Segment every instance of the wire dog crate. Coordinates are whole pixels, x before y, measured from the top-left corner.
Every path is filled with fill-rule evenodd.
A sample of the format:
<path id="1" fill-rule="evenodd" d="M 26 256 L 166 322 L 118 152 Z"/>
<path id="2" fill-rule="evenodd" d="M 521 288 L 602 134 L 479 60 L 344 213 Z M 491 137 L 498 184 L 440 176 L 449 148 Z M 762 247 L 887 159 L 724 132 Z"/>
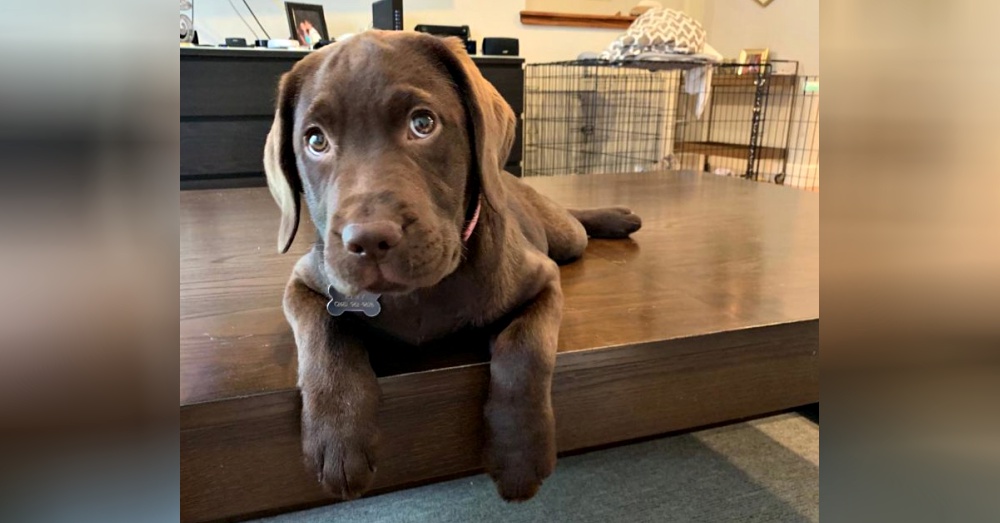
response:
<path id="1" fill-rule="evenodd" d="M 611 172 L 637 172 L 668 169 L 693 169 L 809 188 L 818 188 L 818 77 L 798 77 L 796 62 L 757 64 L 719 64 L 712 66 L 710 88 L 704 91 L 694 74 L 703 74 L 703 64 L 694 62 L 631 62 L 619 65 L 590 60 L 527 65 L 525 77 L 524 157 L 523 170 L 525 176 Z"/>

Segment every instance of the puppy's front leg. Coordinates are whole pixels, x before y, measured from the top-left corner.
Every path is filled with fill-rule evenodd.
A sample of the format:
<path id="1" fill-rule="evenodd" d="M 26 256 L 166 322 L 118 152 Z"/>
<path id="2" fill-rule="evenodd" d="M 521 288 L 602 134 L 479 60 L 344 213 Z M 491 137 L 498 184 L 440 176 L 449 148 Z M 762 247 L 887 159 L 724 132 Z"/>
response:
<path id="1" fill-rule="evenodd" d="M 371 487 L 376 467 L 374 451 L 378 433 L 376 421 L 380 391 L 366 351 L 348 321 L 335 319 L 326 312 L 327 297 L 312 290 L 323 286 L 315 278 L 313 261 L 316 254 L 310 253 L 300 259 L 286 288 L 284 299 L 285 314 L 293 329 L 298 350 L 299 372 L 298 382 L 302 396 L 302 446 L 306 463 L 317 473 L 318 479 L 331 494 L 341 499 L 354 499 Z"/>
<path id="2" fill-rule="evenodd" d="M 495 339 L 492 348 L 489 395 L 484 413 L 488 430 L 485 454 L 487 471 L 495 481 L 499 494 L 507 501 L 524 501 L 534 496 L 543 481 L 554 469 L 556 458 L 555 427 L 550 395 L 562 308 L 562 296 L 557 266 L 547 259 L 542 272 L 546 282 L 541 291 Z"/>

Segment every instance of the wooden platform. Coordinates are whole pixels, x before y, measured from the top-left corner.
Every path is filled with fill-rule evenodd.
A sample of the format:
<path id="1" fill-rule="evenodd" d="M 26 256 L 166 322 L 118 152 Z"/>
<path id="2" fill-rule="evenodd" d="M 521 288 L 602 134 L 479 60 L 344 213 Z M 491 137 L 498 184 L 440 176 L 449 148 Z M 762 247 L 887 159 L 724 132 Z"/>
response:
<path id="1" fill-rule="evenodd" d="M 553 394 L 560 452 L 571 451 L 781 410 L 819 401 L 818 195 L 785 187 L 693 173 L 647 173 L 530 178 L 528 183 L 567 206 L 628 205 L 645 219 L 633 241 L 593 241 L 583 259 L 562 269 L 565 308 Z M 280 309 L 283 284 L 314 232 L 307 223 L 287 256 L 274 253 L 279 211 L 265 188 L 183 192 L 181 196 L 180 381 L 182 522 L 246 517 L 330 502 L 302 465 L 299 447 L 299 397 L 295 387 L 296 357 L 292 336 Z M 425 349 L 386 346 L 372 355 L 383 393 L 381 416 L 382 435 L 376 493 L 480 471 L 481 410 L 488 377 L 485 341 L 462 338 Z"/>

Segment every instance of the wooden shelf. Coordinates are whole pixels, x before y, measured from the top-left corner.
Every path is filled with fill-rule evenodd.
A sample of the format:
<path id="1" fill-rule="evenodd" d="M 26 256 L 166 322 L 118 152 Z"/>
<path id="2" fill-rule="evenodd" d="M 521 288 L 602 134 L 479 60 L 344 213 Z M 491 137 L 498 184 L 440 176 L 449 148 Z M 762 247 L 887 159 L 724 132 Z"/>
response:
<path id="1" fill-rule="evenodd" d="M 600 28 L 615 29 L 627 29 L 637 17 L 630 16 L 606 15 L 591 15 L 534 11 L 520 11 L 520 22 L 525 25 L 533 25 Z"/>
<path id="2" fill-rule="evenodd" d="M 753 86 L 756 79 L 756 74 L 751 73 L 741 75 L 725 74 L 714 74 L 712 80 L 712 87 L 743 86 Z M 798 77 L 795 75 L 785 75 L 773 74 L 768 78 L 768 82 L 773 86 L 795 86 Z M 747 92 L 752 95 L 753 90 Z"/>
<path id="3" fill-rule="evenodd" d="M 745 144 L 736 144 L 717 142 L 700 141 L 702 142 L 675 142 L 674 147 L 674 153 L 690 153 L 743 159 L 747 157 L 749 145 Z M 761 146 L 758 149 L 757 157 L 761 159 L 784 159 L 786 155 L 786 150 L 782 148 Z"/>

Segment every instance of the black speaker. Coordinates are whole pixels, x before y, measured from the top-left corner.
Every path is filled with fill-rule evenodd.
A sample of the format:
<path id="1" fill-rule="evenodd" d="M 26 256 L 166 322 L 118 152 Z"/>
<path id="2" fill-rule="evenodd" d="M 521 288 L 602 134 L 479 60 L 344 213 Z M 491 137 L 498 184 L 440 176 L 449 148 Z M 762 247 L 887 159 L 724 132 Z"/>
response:
<path id="1" fill-rule="evenodd" d="M 468 55 L 475 55 L 477 51 L 477 44 L 476 40 L 465 40 L 465 47 Z"/>
<path id="2" fill-rule="evenodd" d="M 225 47 L 249 47 L 245 38 L 233 37 L 226 37 L 225 40 Z"/>
<path id="3" fill-rule="evenodd" d="M 482 39 L 482 55 L 494 55 L 515 56 L 519 56 L 519 40 L 515 38 L 506 38 L 493 37 Z"/>

